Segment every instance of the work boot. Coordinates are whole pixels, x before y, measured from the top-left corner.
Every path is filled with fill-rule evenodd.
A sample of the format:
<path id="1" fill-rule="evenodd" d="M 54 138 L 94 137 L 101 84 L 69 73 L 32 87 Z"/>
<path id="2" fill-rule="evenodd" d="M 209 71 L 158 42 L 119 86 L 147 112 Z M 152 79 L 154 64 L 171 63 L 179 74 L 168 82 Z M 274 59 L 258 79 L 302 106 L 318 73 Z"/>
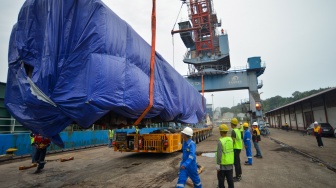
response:
<path id="1" fill-rule="evenodd" d="M 241 176 L 236 176 L 238 177 L 234 177 L 233 180 L 234 182 L 238 182 L 242 179 Z"/>
<path id="2" fill-rule="evenodd" d="M 257 158 L 261 158 L 260 159 L 264 157 L 260 156 L 257 156 Z"/>
<path id="3" fill-rule="evenodd" d="M 42 170 L 38 168 L 34 173 L 35 174 L 41 173 Z"/>

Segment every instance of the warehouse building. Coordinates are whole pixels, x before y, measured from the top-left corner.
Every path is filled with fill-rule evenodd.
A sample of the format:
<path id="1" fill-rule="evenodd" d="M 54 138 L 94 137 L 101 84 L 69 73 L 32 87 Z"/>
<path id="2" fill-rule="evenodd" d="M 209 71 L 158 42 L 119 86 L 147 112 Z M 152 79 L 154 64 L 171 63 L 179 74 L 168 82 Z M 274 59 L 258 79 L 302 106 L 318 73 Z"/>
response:
<path id="1" fill-rule="evenodd" d="M 287 122 L 292 130 L 305 130 L 309 125 L 315 121 L 317 121 L 320 123 L 328 123 L 336 129 L 336 86 L 313 95 L 301 99 L 291 103 L 272 110 L 265 113 L 266 119 L 270 126 L 276 128 L 280 128 Z"/>

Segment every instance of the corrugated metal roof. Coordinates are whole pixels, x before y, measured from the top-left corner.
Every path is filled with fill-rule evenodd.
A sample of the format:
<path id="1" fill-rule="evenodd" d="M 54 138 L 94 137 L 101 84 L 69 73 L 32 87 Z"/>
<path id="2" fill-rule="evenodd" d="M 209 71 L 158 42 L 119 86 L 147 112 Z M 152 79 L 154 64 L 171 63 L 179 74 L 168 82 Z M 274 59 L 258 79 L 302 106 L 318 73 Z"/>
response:
<path id="1" fill-rule="evenodd" d="M 336 87 L 331 87 L 333 88 L 328 89 L 312 95 L 298 100 L 293 102 L 277 108 L 269 111 L 264 114 L 268 113 L 281 109 L 285 107 L 290 106 L 292 105 L 308 99 L 318 96 L 331 91 L 336 90 Z"/>

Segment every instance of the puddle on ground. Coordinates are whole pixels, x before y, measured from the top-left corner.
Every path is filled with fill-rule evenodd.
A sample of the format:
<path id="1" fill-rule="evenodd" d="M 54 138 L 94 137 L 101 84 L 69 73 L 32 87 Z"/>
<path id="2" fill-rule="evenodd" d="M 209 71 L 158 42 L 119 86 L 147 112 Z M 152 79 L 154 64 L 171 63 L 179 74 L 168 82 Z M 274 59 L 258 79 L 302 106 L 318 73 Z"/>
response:
<path id="1" fill-rule="evenodd" d="M 202 153 L 201 156 L 209 157 L 214 158 L 215 158 L 215 153 Z"/>

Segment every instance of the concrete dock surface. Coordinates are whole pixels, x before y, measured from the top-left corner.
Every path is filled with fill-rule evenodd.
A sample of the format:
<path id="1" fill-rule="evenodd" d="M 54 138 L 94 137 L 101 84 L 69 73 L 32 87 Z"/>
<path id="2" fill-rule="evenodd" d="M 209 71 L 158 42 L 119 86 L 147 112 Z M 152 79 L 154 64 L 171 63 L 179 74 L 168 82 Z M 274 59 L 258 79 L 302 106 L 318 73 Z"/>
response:
<path id="1" fill-rule="evenodd" d="M 238 188 L 243 187 L 269 188 L 284 187 L 291 187 L 295 188 L 302 187 L 336 187 L 336 174 L 334 170 L 327 167 L 336 168 L 336 139 L 322 137 L 324 148 L 318 147 L 316 139 L 314 136 L 303 134 L 297 131 L 287 131 L 275 128 L 270 128 L 271 135 L 266 136 L 262 136 L 261 141 L 259 144 L 263 156 L 262 160 L 254 157 L 252 166 L 245 166 L 244 163 L 247 159 L 244 148 L 240 155 L 243 173 L 241 182 L 235 182 L 234 186 Z M 215 158 L 199 156 L 197 158 L 198 163 L 205 166 L 205 170 L 200 176 L 204 188 L 216 188 L 218 184 L 216 175 L 215 164 Z M 219 137 L 218 126 L 214 130 L 214 136 L 211 137 L 197 145 L 197 152 L 202 153 L 208 153 L 215 152 L 217 142 Z M 256 152 L 252 144 L 252 151 L 254 156 Z M 173 181 L 177 182 L 177 178 Z M 227 188 L 227 181 L 225 185 Z"/>
<path id="2" fill-rule="evenodd" d="M 81 150 L 51 154 L 47 154 L 46 160 L 48 161 L 41 174 L 34 174 L 35 168 L 24 170 L 19 170 L 20 165 L 31 165 L 31 159 L 27 158 L 17 159 L 5 162 L 0 162 L 0 187 L 59 187 L 80 188 L 84 187 L 111 188 L 172 188 L 176 186 L 182 153 L 178 152 L 167 154 L 143 153 L 116 152 L 106 146 L 102 146 Z M 334 168 L 336 165 L 336 138 L 322 138 L 324 144 L 324 148 L 318 148 L 315 137 L 304 135 L 300 132 L 292 131 L 287 132 L 279 129 L 270 128 L 271 134 L 268 136 L 262 136 L 260 146 L 263 157 L 262 159 L 253 158 L 253 166 L 245 166 L 243 162 L 247 160 L 244 148 L 240 154 L 243 174 L 241 182 L 235 182 L 234 186 L 237 188 L 243 187 L 258 188 L 275 188 L 279 187 L 299 188 L 314 187 L 318 188 L 335 187 L 336 183 L 336 176 Z M 216 163 L 213 155 L 216 150 L 219 134 L 218 127 L 215 127 L 211 136 L 197 145 L 197 160 L 200 165 L 204 166 L 204 170 L 200 175 L 201 180 L 204 188 L 216 188 L 218 183 L 217 178 Z M 60 162 L 59 158 L 68 158 L 74 156 L 74 160 L 64 162 Z M 253 152 L 255 155 L 255 150 L 253 147 Z"/>

